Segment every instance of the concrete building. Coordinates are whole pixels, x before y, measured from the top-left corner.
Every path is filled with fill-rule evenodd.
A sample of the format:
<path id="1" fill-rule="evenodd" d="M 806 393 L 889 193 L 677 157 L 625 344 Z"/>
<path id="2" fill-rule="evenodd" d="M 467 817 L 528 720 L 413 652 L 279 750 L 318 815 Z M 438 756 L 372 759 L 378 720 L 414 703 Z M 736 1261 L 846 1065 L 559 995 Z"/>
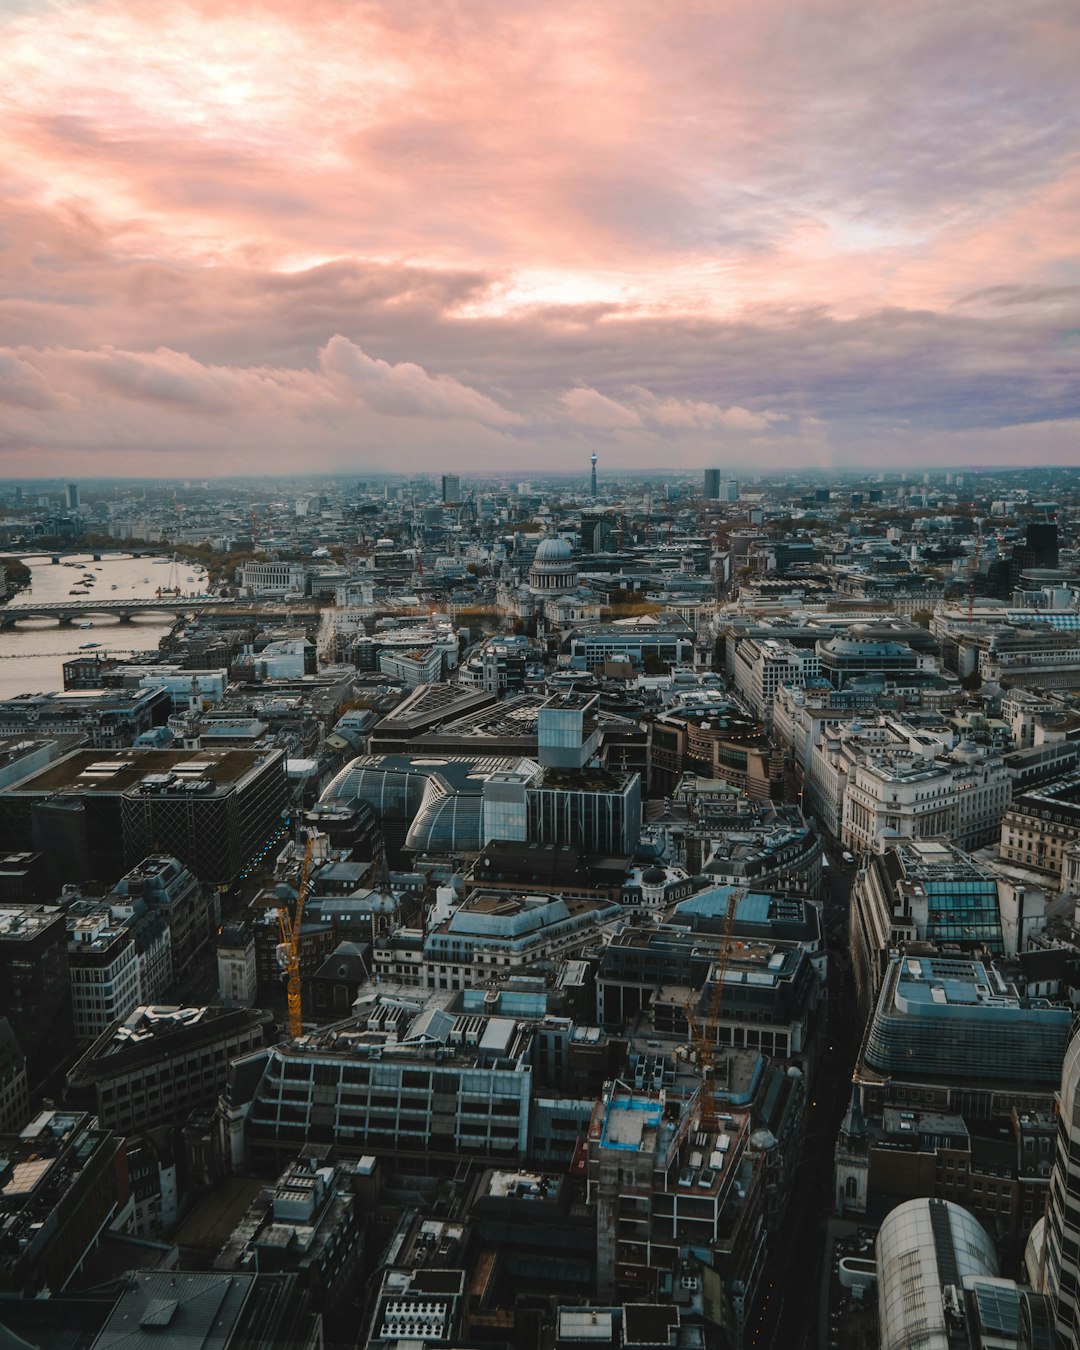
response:
<path id="1" fill-rule="evenodd" d="M 7 1018 L 0 1018 L 0 1134 L 16 1133 L 26 1122 L 30 1113 L 30 1105 L 25 1055 L 18 1042 Z"/>
<path id="2" fill-rule="evenodd" d="M 297 1274 L 253 1274 L 224 1272 L 138 1270 L 131 1273 L 89 1350 L 110 1350 L 122 1344 L 126 1350 L 156 1350 L 163 1344 L 219 1350 L 275 1350 L 286 1346 L 293 1350 L 319 1350 L 323 1343 L 322 1325 Z"/>
<path id="3" fill-rule="evenodd" d="M 535 965 L 547 968 L 589 946 L 600 944 L 610 929 L 626 919 L 620 903 L 595 899 L 569 899 L 552 895 L 515 895 L 494 890 L 477 889 L 454 910 L 450 917 L 428 930 L 424 940 L 423 965 L 428 989 L 461 989 L 478 986 L 493 976 Z"/>
<path id="4" fill-rule="evenodd" d="M 168 930 L 159 917 L 144 913 L 140 916 L 143 940 L 137 940 L 134 925 L 124 922 L 105 907 L 82 905 L 68 916 L 68 956 L 74 1036 L 79 1043 L 95 1039 L 117 1021 L 127 1018 L 141 1003 L 155 1002 L 167 996 L 172 984 L 171 944 Z"/>
<path id="5" fill-rule="evenodd" d="M 7 904 L 0 908 L 0 969 L 5 973 L 0 982 L 0 1015 L 6 1017 L 27 1061 L 27 1073 L 34 1084 L 42 1073 L 61 1059 L 72 1048 L 72 1037 L 67 927 L 63 910 L 52 906 Z"/>
<path id="6" fill-rule="evenodd" d="M 225 1084 L 230 1062 L 263 1046 L 272 1022 L 270 1013 L 246 1009 L 158 1007 L 138 1007 L 131 1015 L 108 1029 L 89 1047 L 67 1075 L 66 1099 L 92 1111 L 103 1124 L 127 1134 L 164 1124 L 181 1124 L 193 1110 L 214 1105 Z"/>
<path id="7" fill-rule="evenodd" d="M 251 1007 L 256 1003 L 258 982 L 257 975 L 255 938 L 250 926 L 240 921 L 227 924 L 222 928 L 217 941 L 218 992 L 223 1006 L 227 1008 Z"/>
<path id="8" fill-rule="evenodd" d="M 4 1160 L 4 1184 L 0 1194 L 0 1229 L 6 1238 L 0 1249 L 0 1290 L 9 1295 L 33 1295 L 46 1290 L 59 1295 L 95 1249 L 102 1229 L 111 1223 L 122 1226 L 131 1209 L 122 1139 L 81 1112 L 44 1110 L 15 1134 L 0 1139 L 0 1153 Z"/>
<path id="9" fill-rule="evenodd" d="M 76 690 L 0 700 L 0 737 L 78 737 L 80 743 L 89 744 L 99 750 L 113 750 L 131 746 L 138 737 L 165 723 L 172 709 L 171 698 L 160 685 L 142 689 Z"/>
<path id="10" fill-rule="evenodd" d="M 511 1018 L 449 1013 L 435 1006 L 419 1012 L 420 1002 L 385 998 L 366 1010 L 363 1020 L 308 1034 L 302 1044 L 284 1043 L 232 1062 L 225 1113 L 230 1153 L 235 1166 L 276 1173 L 306 1143 L 334 1143 L 342 1156 L 399 1156 L 406 1159 L 525 1158 L 529 1145 L 532 1031 Z"/>
<path id="11" fill-rule="evenodd" d="M 732 949 L 724 975 L 724 989 L 715 1014 L 718 1073 L 722 1073 L 727 1051 L 752 1050 L 799 1069 L 811 1081 L 821 1051 L 818 1009 L 824 995 L 822 980 L 810 953 L 800 943 L 750 938 Z M 647 1011 L 656 1032 L 685 1041 L 692 1039 L 691 1017 L 700 1024 L 712 999 L 722 935 L 690 932 L 673 927 L 653 929 L 638 927 L 617 932 L 603 950 L 597 977 L 597 1014 L 602 1026 L 615 1030 Z"/>
<path id="12" fill-rule="evenodd" d="M 194 873 L 176 858 L 165 854 L 154 854 L 143 859 L 116 884 L 110 897 L 110 904 L 141 904 L 165 921 L 171 936 L 172 967 L 176 978 L 183 978 L 205 954 L 219 922 L 217 896 L 207 887 L 202 886 Z M 147 995 L 139 999 L 142 1004 L 162 1001 L 163 995 Z"/>
<path id="13" fill-rule="evenodd" d="M 845 792 L 841 838 L 848 848 L 861 851 L 882 848 L 895 839 L 943 836 L 970 851 L 996 838 L 1011 795 L 1012 781 L 1003 759 L 969 742 L 963 742 L 947 756 L 933 756 L 924 752 L 890 747 L 868 752 L 855 766 Z"/>
<path id="14" fill-rule="evenodd" d="M 979 949 L 997 957 L 1014 956 L 1044 917 L 1031 911 L 1025 900 L 1024 889 L 1006 880 L 943 839 L 922 839 L 895 843 L 882 854 L 866 857 L 851 890 L 849 940 L 856 994 L 865 1018 L 875 1002 L 892 953 L 914 942 L 926 942 L 974 951 Z"/>
<path id="15" fill-rule="evenodd" d="M 238 582 L 242 594 L 248 597 L 275 597 L 302 596 L 306 593 L 308 582 L 308 566 L 298 562 L 258 562 L 252 561 L 244 564 L 240 571 Z"/>
<path id="16" fill-rule="evenodd" d="M 771 718 L 774 697 L 782 686 L 804 687 L 821 676 L 821 658 L 819 653 L 776 638 L 748 638 L 738 642 L 734 655 L 733 676 L 735 688 L 755 717 L 764 722 Z"/>
<path id="17" fill-rule="evenodd" d="M 1076 894 L 1075 861 L 1070 862 L 1072 852 L 1080 842 L 1080 774 L 1075 772 L 1047 784 L 1036 790 L 1022 793 L 1009 803 L 1001 821 L 999 854 L 1003 861 L 1018 863 L 1047 877 L 1049 882 L 1058 884 L 1062 890 Z"/>
<path id="18" fill-rule="evenodd" d="M 283 750 L 168 750 L 132 748 L 110 753 L 78 749 L 10 788 L 0 798 L 0 837 L 4 842 L 34 840 L 61 863 L 65 881 L 117 876 L 149 856 L 171 855 L 187 866 L 200 881 L 222 887 L 234 884 L 246 863 L 280 830 L 280 814 L 289 799 Z"/>
<path id="19" fill-rule="evenodd" d="M 656 1299 L 663 1275 L 673 1276 L 687 1247 L 706 1253 L 709 1265 L 718 1275 L 717 1320 L 727 1328 L 732 1344 L 738 1345 L 759 1297 L 766 1245 L 760 1170 L 749 1146 L 749 1115 L 731 1111 L 719 1132 L 701 1129 L 696 1098 L 678 1103 L 616 1083 L 608 1084 L 589 1125 L 587 1145 L 588 1200 L 596 1209 L 597 1292 L 602 1299 L 617 1294 L 631 1301 Z"/>
<path id="20" fill-rule="evenodd" d="M 213 1262 L 214 1270 L 250 1273 L 295 1272 L 315 1311 L 322 1315 L 327 1334 L 336 1341 L 355 1329 L 362 1289 L 361 1276 L 364 1269 L 364 1221 L 369 1217 L 361 1212 L 360 1186 L 372 1160 L 338 1161 L 331 1146 L 306 1146 L 270 1188 L 264 1189 L 252 1203 Z"/>
<path id="21" fill-rule="evenodd" d="M 608 663 L 629 664 L 636 670 L 643 670 L 647 664 L 658 663 L 667 667 L 692 664 L 694 659 L 695 635 L 693 628 L 679 616 L 665 611 L 658 614 L 608 623 L 588 624 L 573 629 L 562 645 L 572 669 L 592 672 Z"/>

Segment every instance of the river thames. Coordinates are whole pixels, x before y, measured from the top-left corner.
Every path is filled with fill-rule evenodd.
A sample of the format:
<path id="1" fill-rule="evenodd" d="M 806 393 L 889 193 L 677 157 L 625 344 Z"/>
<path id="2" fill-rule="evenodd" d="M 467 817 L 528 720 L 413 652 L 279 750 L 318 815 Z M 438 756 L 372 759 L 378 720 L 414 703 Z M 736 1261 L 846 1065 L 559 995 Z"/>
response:
<path id="1" fill-rule="evenodd" d="M 64 661 L 83 650 L 122 654 L 154 650 L 173 624 L 170 614 L 140 616 L 128 622 L 89 612 L 79 625 L 61 625 L 50 619 L 28 619 L 0 631 L 0 698 L 63 690 L 62 668 Z M 199 566 L 182 560 L 173 565 L 172 559 L 110 553 L 95 563 L 90 553 L 64 555 L 61 564 L 52 564 L 50 556 L 23 556 L 32 573 L 32 586 L 12 595 L 12 603 L 27 604 L 65 601 L 75 591 L 89 602 L 151 597 L 167 587 L 178 586 L 184 595 L 202 591 L 205 578 Z"/>

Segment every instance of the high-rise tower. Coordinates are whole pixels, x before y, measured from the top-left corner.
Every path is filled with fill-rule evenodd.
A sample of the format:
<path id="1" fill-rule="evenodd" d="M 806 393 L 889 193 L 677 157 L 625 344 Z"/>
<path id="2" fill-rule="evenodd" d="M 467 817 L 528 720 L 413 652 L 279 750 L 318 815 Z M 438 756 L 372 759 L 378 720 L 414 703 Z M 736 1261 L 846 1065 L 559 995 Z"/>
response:
<path id="1" fill-rule="evenodd" d="M 597 495 L 597 469 L 596 469 L 598 457 L 594 451 L 591 455 L 591 496 L 595 499 Z"/>

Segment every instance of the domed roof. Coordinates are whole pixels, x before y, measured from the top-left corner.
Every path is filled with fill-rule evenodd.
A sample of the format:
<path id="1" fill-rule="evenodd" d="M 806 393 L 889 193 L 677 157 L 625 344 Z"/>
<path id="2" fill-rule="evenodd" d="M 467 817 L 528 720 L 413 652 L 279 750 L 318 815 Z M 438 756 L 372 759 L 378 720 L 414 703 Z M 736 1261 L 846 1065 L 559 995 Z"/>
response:
<path id="1" fill-rule="evenodd" d="M 572 557 L 572 547 L 565 539 L 557 537 L 548 537 L 541 542 L 536 552 L 534 562 L 560 562 L 569 561 Z"/>
<path id="2" fill-rule="evenodd" d="M 661 867 L 654 865 L 646 869 L 642 874 L 642 881 L 644 885 L 652 886 L 663 885 L 667 879 L 667 872 Z"/>

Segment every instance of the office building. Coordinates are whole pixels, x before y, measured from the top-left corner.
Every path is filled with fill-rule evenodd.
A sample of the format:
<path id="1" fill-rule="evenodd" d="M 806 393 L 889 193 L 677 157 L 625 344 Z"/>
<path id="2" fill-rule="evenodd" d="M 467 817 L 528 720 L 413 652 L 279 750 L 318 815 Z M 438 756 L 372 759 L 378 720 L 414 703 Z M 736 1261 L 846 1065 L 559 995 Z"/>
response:
<path id="1" fill-rule="evenodd" d="M 80 497 L 78 484 L 74 483 L 67 483 L 65 491 L 66 508 L 69 513 L 74 513 L 79 511 L 80 507 Z"/>
<path id="2" fill-rule="evenodd" d="M 761 1172 L 750 1146 L 750 1116 L 744 1112 L 727 1112 L 720 1131 L 701 1129 L 696 1096 L 682 1103 L 612 1082 L 594 1109 L 587 1136 L 587 1196 L 596 1213 L 596 1285 L 601 1299 L 616 1294 L 628 1300 L 656 1298 L 663 1276 L 673 1276 L 687 1247 L 701 1251 L 718 1276 L 716 1294 L 718 1320 L 728 1328 L 732 1343 L 738 1345 L 758 1298 L 764 1266 L 765 1242 Z"/>
<path id="3" fill-rule="evenodd" d="M 242 1008 L 254 1006 L 257 995 L 256 943 L 250 925 L 240 921 L 225 924 L 218 937 L 217 946 L 218 990 L 222 1005 L 227 1008 Z"/>
<path id="4" fill-rule="evenodd" d="M 1024 900 L 1017 888 L 943 839 L 899 841 L 883 853 L 864 860 L 851 891 L 849 941 L 857 998 L 865 1018 L 875 1002 L 892 952 L 914 942 L 928 942 L 973 950 L 979 948 L 999 957 L 1006 955 L 1006 931 L 1008 927 L 1010 956 L 1017 952 L 1016 919 Z"/>
<path id="5" fill-rule="evenodd" d="M 993 1244 L 976 1219 L 960 1206 L 936 1198 L 908 1201 L 889 1212 L 877 1236 L 875 1254 L 878 1282 L 878 1313 L 880 1346 L 892 1348 L 919 1345 L 950 1350 L 954 1346 L 972 1346 L 966 1335 L 967 1294 L 984 1288 L 988 1297 L 1000 1300 L 1003 1294 Z"/>
<path id="6" fill-rule="evenodd" d="M 117 883 L 109 899 L 112 904 L 144 905 L 149 912 L 160 916 L 168 927 L 171 938 L 172 966 L 176 979 L 183 979 L 206 952 L 219 924 L 219 898 L 211 888 L 203 886 L 193 872 L 176 858 L 165 854 L 155 854 L 143 859 Z M 143 1003 L 158 1002 L 160 998 L 147 996 L 138 1000 Z"/>
<path id="7" fill-rule="evenodd" d="M 597 671 L 609 663 L 632 666 L 638 672 L 657 664 L 666 668 L 693 664 L 695 633 L 693 628 L 677 614 L 665 611 L 618 623 L 586 623 L 574 628 L 564 642 L 563 649 L 568 656 L 571 669 L 590 672 Z"/>
<path id="8" fill-rule="evenodd" d="M 1080 1036 L 1074 1036 L 1069 1044 L 1061 1076 L 1057 1116 L 1056 1149 L 1046 1221 L 1033 1237 L 1033 1244 L 1045 1244 L 1036 1262 L 1044 1278 L 1043 1291 L 1050 1297 L 1056 1329 L 1066 1350 L 1075 1350 L 1080 1344 L 1080 1212 L 1075 1199 L 1080 1182 Z"/>
<path id="9" fill-rule="evenodd" d="M 584 511 L 581 517 L 580 534 L 582 551 L 586 554 L 605 552 L 611 533 L 611 517 L 599 511 Z"/>
<path id="10" fill-rule="evenodd" d="M 4 1182 L 0 1195 L 0 1230 L 5 1238 L 0 1247 L 0 1290 L 9 1295 L 34 1295 L 44 1290 L 59 1294 L 95 1249 L 100 1233 L 110 1222 L 121 1226 L 131 1210 L 123 1140 L 86 1114 L 76 1111 L 44 1110 L 19 1131 L 0 1139 Z"/>
<path id="11" fill-rule="evenodd" d="M 441 479 L 441 492 L 443 505 L 459 505 L 461 501 L 460 478 L 456 475 L 443 475 Z"/>
<path id="12" fill-rule="evenodd" d="M 196 1109 L 214 1106 L 224 1086 L 230 1062 L 263 1046 L 273 1022 L 270 1013 L 249 1009 L 138 1007 L 129 1017 L 107 1029 L 86 1051 L 67 1075 L 66 1100 L 94 1113 L 101 1123 L 129 1135 L 158 1125 L 182 1123 Z"/>
<path id="13" fill-rule="evenodd" d="M 30 1107 L 25 1055 L 16 1038 L 7 1017 L 0 1017 L 0 1134 L 16 1133 L 26 1122 L 29 1116 Z"/>
<path id="14" fill-rule="evenodd" d="M 260 1192 L 213 1261 L 214 1270 L 250 1273 L 295 1272 L 314 1310 L 321 1314 L 331 1340 L 338 1341 L 350 1330 L 355 1331 L 364 1259 L 363 1224 L 371 1216 L 361 1213 L 359 1189 L 371 1161 L 337 1161 L 332 1146 L 306 1146 L 272 1186 Z"/>
<path id="15" fill-rule="evenodd" d="M 32 1084 L 65 1055 L 72 1044 L 67 927 L 63 910 L 53 906 L 8 904 L 0 908 L 0 1015 L 6 1017 L 27 1060 L 27 1070 Z"/>
<path id="16" fill-rule="evenodd" d="M 720 933 L 692 932 L 680 925 L 657 928 L 631 927 L 615 933 L 603 950 L 596 978 L 597 1016 L 602 1026 L 614 1031 L 646 1012 L 651 1026 L 660 1034 L 687 1040 L 692 1036 L 691 1020 L 702 1023 L 711 1002 L 716 1006 L 715 1041 L 720 1074 L 730 1051 L 749 1050 L 796 1067 L 811 1080 L 821 1055 L 819 1006 L 824 997 L 824 984 L 813 954 L 802 944 L 765 938 L 740 939 L 731 952 L 723 976 L 723 992 L 717 1005 L 714 992 L 721 941 Z M 742 911 L 752 913 L 760 907 L 750 898 Z"/>
<path id="17" fill-rule="evenodd" d="M 169 855 L 182 863 L 202 882 L 222 887 L 234 884 L 246 863 L 281 829 L 281 813 L 289 798 L 283 750 L 164 750 L 135 747 L 120 751 L 76 750 L 8 789 L 0 798 L 0 838 L 24 844 L 28 838 L 58 862 L 65 882 L 119 875 L 148 857 Z"/>
<path id="18" fill-rule="evenodd" d="M 867 1027 L 855 1069 L 865 1113 L 912 1099 L 967 1118 L 982 1120 L 1008 1114 L 1013 1106 L 1044 1108 L 1058 1081 L 1072 1023 L 1071 1010 L 1039 999 L 1022 999 L 994 966 L 968 958 L 894 955 L 886 971 L 878 1000 Z"/>
<path id="19" fill-rule="evenodd" d="M 303 596 L 308 590 L 310 583 L 310 568 L 301 562 L 277 561 L 260 562 L 250 561 L 244 563 L 240 571 L 239 586 L 242 595 L 249 598 L 282 598 Z"/>
<path id="20" fill-rule="evenodd" d="M 720 469 L 705 469 L 703 476 L 703 497 L 708 500 L 718 500 L 720 496 L 721 473 Z"/>
<path id="21" fill-rule="evenodd" d="M 1000 856 L 1004 861 L 1016 863 L 1045 875 L 1052 881 L 1058 881 L 1062 890 L 1074 890 L 1070 868 L 1075 871 L 1074 851 L 1080 842 L 1080 773 L 1074 772 L 1034 790 L 1025 792 L 1013 798 L 1003 815 L 1000 833 Z"/>
<path id="22" fill-rule="evenodd" d="M 113 750 L 131 746 L 138 737 L 165 724 L 172 709 L 171 698 L 159 684 L 148 688 L 128 689 L 83 689 L 0 700 L 0 737 L 76 737 L 98 749 Z"/>
<path id="23" fill-rule="evenodd" d="M 311 1307 L 310 1298 L 297 1274 L 137 1270 L 129 1273 L 119 1294 L 90 1350 L 159 1350 L 164 1345 L 203 1350 L 317 1350 L 324 1344 L 320 1317 Z"/>
<path id="24" fill-rule="evenodd" d="M 405 1159 L 524 1158 L 528 1150 L 533 1032 L 515 1019 L 472 1013 L 453 1014 L 432 1006 L 417 1014 L 400 1000 L 380 1000 L 351 1027 L 343 1025 L 307 1034 L 302 1044 L 287 1042 L 232 1061 L 225 1104 L 230 1151 L 235 1166 L 275 1175 L 305 1143 L 334 1143 L 341 1156 L 399 1156 Z"/>
<path id="25" fill-rule="evenodd" d="M 944 836 L 963 849 L 974 850 L 998 837 L 1012 790 L 1012 779 L 1002 756 L 970 741 L 963 741 L 951 752 L 934 756 L 933 747 L 903 748 L 894 745 L 868 749 L 849 776 L 844 798 L 841 838 L 847 848 L 858 851 L 882 848 L 884 841 Z"/>
<path id="26" fill-rule="evenodd" d="M 172 980 L 169 932 L 160 917 L 142 913 L 142 923 L 149 926 L 145 942 L 138 943 L 132 927 L 114 918 L 108 908 L 81 906 L 90 912 L 68 914 L 68 962 L 71 987 L 73 1030 L 77 1042 L 94 1040 L 115 1022 L 126 1018 L 143 1002 L 156 1002 L 168 994 Z"/>
<path id="27" fill-rule="evenodd" d="M 625 920 L 625 911 L 620 903 L 595 899 L 571 899 L 550 895 L 515 895 L 494 890 L 477 889 L 455 909 L 449 917 L 428 930 L 424 940 L 424 969 L 428 989 L 461 989 L 478 986 L 495 975 L 521 970 L 537 963 L 549 966 L 603 940 L 604 933 Z"/>
<path id="28" fill-rule="evenodd" d="M 772 715 L 774 697 L 785 684 L 802 688 L 821 676 L 821 657 L 817 651 L 802 648 L 776 638 L 747 638 L 739 642 L 734 654 L 733 680 L 736 690 L 755 717 L 767 723 Z"/>

